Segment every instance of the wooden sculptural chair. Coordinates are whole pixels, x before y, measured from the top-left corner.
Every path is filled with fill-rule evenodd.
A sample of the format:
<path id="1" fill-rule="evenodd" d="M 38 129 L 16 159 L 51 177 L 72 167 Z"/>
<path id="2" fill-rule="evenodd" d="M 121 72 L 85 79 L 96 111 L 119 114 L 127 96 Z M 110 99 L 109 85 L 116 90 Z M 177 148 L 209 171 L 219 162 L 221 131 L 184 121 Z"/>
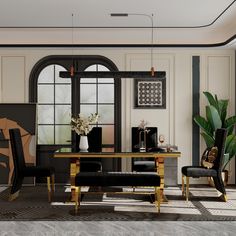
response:
<path id="1" fill-rule="evenodd" d="M 25 161 L 23 148 L 21 134 L 19 128 L 14 128 L 16 129 L 9 129 L 11 147 L 14 165 L 14 170 L 12 188 L 11 186 L 9 201 L 11 201 L 15 199 L 19 196 L 19 194 L 22 184 L 24 177 L 47 177 L 48 195 L 48 199 L 50 203 L 51 201 L 51 197 L 52 193 L 55 189 L 54 184 L 54 175 L 55 171 L 53 167 L 30 166 L 26 166 Z"/>
<path id="2" fill-rule="evenodd" d="M 214 153 L 211 156 L 210 164 L 211 168 L 209 168 L 202 166 L 186 166 L 182 167 L 182 195 L 187 197 L 186 198 L 187 202 L 188 201 L 189 195 L 189 178 L 191 177 L 195 178 L 204 177 L 212 177 L 214 181 L 215 186 L 218 191 L 222 193 L 221 197 L 225 201 L 227 201 L 227 198 L 225 189 L 224 184 L 222 178 L 222 171 L 224 155 L 225 146 L 225 142 L 227 134 L 227 130 L 225 129 L 217 129 L 215 135 L 215 139 L 214 148 L 213 146 L 209 152 L 210 153 Z M 186 177 L 186 190 L 185 188 L 185 184 L 184 177 Z"/>

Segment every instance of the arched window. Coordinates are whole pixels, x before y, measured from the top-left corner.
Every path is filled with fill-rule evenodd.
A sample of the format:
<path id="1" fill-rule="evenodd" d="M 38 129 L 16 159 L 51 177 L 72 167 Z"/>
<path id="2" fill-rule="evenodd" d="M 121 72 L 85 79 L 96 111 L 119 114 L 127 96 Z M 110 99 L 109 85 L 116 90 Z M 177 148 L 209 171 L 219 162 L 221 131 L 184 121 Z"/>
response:
<path id="1" fill-rule="evenodd" d="M 100 116 L 99 121 L 97 125 L 103 127 L 103 146 L 120 150 L 121 148 L 120 134 L 121 110 L 120 103 L 121 86 L 120 79 L 108 78 L 76 78 L 72 79 L 59 77 L 59 72 L 69 70 L 71 65 L 72 61 L 78 71 L 117 71 L 117 67 L 108 59 L 102 56 L 49 56 L 42 59 L 34 66 L 30 76 L 30 88 L 29 92 L 30 98 L 30 102 L 36 102 L 38 105 L 38 124 L 37 122 L 38 145 L 69 145 L 74 142 L 71 138 L 71 130 L 70 123 L 71 115 L 81 113 L 88 115 L 91 113 L 98 112 Z"/>

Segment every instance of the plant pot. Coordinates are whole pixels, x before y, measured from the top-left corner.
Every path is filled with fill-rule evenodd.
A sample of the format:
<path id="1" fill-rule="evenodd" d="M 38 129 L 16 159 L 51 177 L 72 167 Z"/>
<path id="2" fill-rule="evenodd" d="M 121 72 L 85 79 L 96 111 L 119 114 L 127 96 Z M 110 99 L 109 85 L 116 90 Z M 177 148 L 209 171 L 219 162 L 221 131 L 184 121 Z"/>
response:
<path id="1" fill-rule="evenodd" d="M 222 179 L 225 187 L 226 186 L 227 186 L 228 181 L 229 177 L 229 173 L 228 170 L 223 170 L 222 173 Z M 208 182 L 210 186 L 215 187 L 214 181 L 212 177 L 208 177 Z"/>

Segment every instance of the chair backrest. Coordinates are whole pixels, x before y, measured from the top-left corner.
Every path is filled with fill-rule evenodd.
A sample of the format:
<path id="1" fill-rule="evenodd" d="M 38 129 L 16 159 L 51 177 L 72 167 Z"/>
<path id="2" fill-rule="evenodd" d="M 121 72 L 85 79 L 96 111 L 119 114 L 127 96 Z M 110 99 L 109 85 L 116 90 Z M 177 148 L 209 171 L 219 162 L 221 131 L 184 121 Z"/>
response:
<path id="1" fill-rule="evenodd" d="M 218 152 L 216 160 L 215 160 L 213 168 L 218 170 L 221 171 L 223 166 L 224 158 L 225 147 L 225 143 L 227 135 L 227 130 L 222 128 L 221 129 L 217 129 L 215 133 L 215 140 L 214 147 L 215 145 L 218 149 Z"/>
<path id="2" fill-rule="evenodd" d="M 0 129 L 0 140 L 4 140 L 5 139 L 4 134 L 2 129 Z"/>
<path id="3" fill-rule="evenodd" d="M 21 136 L 20 130 L 17 128 L 13 129 L 9 129 L 10 138 L 12 154 L 14 165 L 14 169 L 16 173 L 20 174 L 20 173 L 25 167 L 25 162 L 23 148 Z"/>
<path id="4" fill-rule="evenodd" d="M 94 127 L 88 135 L 88 141 L 89 147 L 89 151 L 100 152 L 102 151 L 102 127 Z"/>
<path id="5" fill-rule="evenodd" d="M 147 150 L 149 148 L 157 147 L 157 143 L 158 131 L 157 127 L 147 127 L 148 130 L 151 130 L 147 133 L 146 138 L 146 146 Z M 132 152 L 139 152 L 139 137 L 140 129 L 137 127 L 132 127 Z"/>

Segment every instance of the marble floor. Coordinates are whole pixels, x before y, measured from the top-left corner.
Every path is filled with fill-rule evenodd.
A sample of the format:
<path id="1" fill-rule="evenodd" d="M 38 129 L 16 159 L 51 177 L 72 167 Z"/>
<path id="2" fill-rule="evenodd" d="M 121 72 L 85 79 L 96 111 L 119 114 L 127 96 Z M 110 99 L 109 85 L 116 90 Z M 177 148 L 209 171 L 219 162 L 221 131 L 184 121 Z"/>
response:
<path id="1" fill-rule="evenodd" d="M 185 221 L 177 222 L 170 221 L 156 222 L 131 222 L 125 222 L 115 221 L 111 222 L 105 221 L 101 222 L 67 222 L 69 221 L 62 222 L 34 221 L 32 222 L 0 222 L 0 236 L 12 236 L 16 235 L 33 236 L 75 236 L 87 236 L 91 235 L 102 236 L 100 235 L 109 236 L 154 236 L 158 235 L 165 236 L 163 235 L 188 236 L 228 236 L 235 235 L 236 229 L 236 222 L 183 222 Z"/>

